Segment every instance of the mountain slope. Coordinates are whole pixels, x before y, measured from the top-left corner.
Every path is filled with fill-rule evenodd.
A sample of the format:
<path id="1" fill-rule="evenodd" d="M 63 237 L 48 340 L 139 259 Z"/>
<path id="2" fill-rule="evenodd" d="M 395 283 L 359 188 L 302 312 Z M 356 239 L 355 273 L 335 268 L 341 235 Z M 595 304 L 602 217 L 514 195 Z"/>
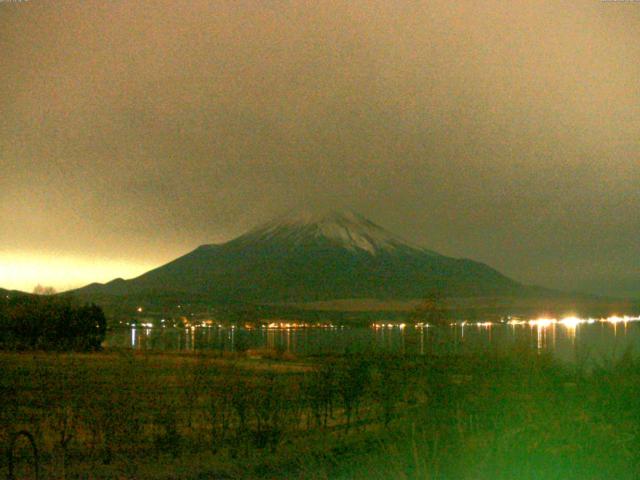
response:
<path id="1" fill-rule="evenodd" d="M 104 285 L 92 284 L 79 292 L 114 295 L 174 293 L 197 296 L 211 301 L 292 302 L 353 298 L 409 299 L 423 297 L 436 290 L 447 295 L 467 297 L 493 295 L 516 295 L 526 288 L 486 265 L 471 260 L 450 258 L 409 243 L 355 213 L 332 212 L 320 215 L 301 214 L 278 218 L 224 244 L 202 246 L 180 258 L 131 280 L 119 279 Z"/>
<path id="2" fill-rule="evenodd" d="M 16 290 L 9 290 L 1 288 L 0 289 L 0 297 L 7 299 L 8 298 L 15 297 L 19 297 L 30 296 L 31 294 L 24 292 Z"/>

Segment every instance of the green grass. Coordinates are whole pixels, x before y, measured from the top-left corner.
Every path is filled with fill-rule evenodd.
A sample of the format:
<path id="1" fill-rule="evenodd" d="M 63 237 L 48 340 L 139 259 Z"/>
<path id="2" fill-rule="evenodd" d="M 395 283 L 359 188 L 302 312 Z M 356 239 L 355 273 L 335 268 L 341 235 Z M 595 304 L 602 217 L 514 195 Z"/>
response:
<path id="1" fill-rule="evenodd" d="M 24 429 L 32 433 L 40 450 L 42 478 L 183 478 L 418 479 L 631 479 L 640 476 L 638 445 L 640 430 L 640 363 L 628 355 L 616 363 L 587 370 L 560 366 L 551 358 L 522 349 L 503 354 L 455 356 L 342 356 L 280 360 L 228 356 L 114 351 L 91 354 L 0 353 L 0 443 L 6 447 L 13 432 Z M 17 465 L 28 479 L 30 454 L 23 441 L 16 447 Z M 5 455 L 0 461 L 0 478 L 8 475 Z"/>

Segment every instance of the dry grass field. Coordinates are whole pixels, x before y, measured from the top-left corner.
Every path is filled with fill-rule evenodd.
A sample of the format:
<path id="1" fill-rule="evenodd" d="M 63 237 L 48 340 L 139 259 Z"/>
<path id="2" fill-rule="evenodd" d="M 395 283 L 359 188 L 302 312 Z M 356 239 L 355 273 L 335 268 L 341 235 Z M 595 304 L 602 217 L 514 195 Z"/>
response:
<path id="1" fill-rule="evenodd" d="M 0 439 L 5 450 L 11 447 L 14 478 L 35 478 L 34 450 L 20 431 L 30 432 L 37 449 L 39 479 L 94 479 L 128 478 L 143 479 L 344 478 L 457 479 L 636 478 L 640 472 L 638 443 L 640 431 L 640 364 L 629 356 L 612 365 L 561 367 L 550 358 L 521 349 L 503 355 L 420 357 L 364 355 L 304 358 L 281 357 L 277 352 L 255 352 L 232 356 L 114 351 L 84 354 L 0 353 L 0 400 Z M 1 456 L 0 478 L 8 477 L 9 455 Z"/>

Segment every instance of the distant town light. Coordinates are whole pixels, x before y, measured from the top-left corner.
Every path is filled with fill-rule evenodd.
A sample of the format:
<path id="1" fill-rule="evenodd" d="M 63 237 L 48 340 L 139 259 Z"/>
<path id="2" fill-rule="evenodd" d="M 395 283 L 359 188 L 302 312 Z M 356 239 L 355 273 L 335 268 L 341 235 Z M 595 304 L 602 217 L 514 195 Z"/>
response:
<path id="1" fill-rule="evenodd" d="M 580 324 L 586 322 L 585 320 L 575 317 L 567 317 L 562 319 L 559 323 L 568 328 L 575 328 Z"/>
<path id="2" fill-rule="evenodd" d="M 538 319 L 528 321 L 529 325 L 544 328 L 557 323 L 557 320 L 552 318 L 540 318 Z"/>

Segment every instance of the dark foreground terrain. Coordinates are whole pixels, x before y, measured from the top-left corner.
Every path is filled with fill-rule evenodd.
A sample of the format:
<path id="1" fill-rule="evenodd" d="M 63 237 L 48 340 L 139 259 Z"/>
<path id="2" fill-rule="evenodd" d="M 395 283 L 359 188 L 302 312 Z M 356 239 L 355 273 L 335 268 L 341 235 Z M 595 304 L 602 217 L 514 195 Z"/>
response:
<path id="1" fill-rule="evenodd" d="M 626 355 L 620 362 L 597 365 L 587 370 L 580 360 L 575 368 L 560 367 L 551 358 L 521 349 L 506 355 L 443 357 L 345 356 L 295 359 L 278 352 L 248 352 L 240 356 L 204 356 L 111 351 L 90 354 L 0 353 L 0 439 L 3 449 L 13 445 L 10 455 L 0 456 L 0 478 L 7 478 L 11 457 L 15 478 L 34 478 L 36 462 L 41 478 L 230 479 L 257 478 L 344 479 L 632 479 L 640 477 L 640 363 Z M 37 462 L 26 435 L 14 436 L 19 430 L 31 434 L 38 452 Z"/>

